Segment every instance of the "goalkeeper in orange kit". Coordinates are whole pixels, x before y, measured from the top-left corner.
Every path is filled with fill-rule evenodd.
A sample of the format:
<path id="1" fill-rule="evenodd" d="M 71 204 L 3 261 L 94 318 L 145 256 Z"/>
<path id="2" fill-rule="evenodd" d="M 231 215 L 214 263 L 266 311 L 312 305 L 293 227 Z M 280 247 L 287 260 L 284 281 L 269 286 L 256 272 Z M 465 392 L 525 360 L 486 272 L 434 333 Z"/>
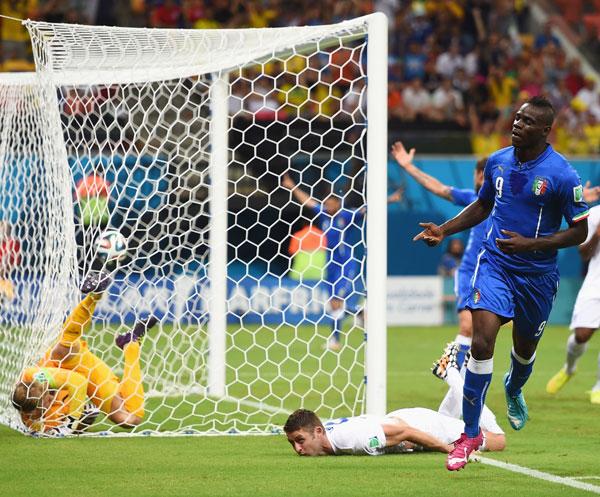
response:
<path id="1" fill-rule="evenodd" d="M 144 393 L 140 363 L 140 342 L 146 331 L 156 324 L 157 319 L 153 317 L 136 323 L 132 331 L 117 336 L 115 342 L 124 352 L 124 371 L 120 380 L 104 362 L 89 350 L 86 342 L 81 339 L 82 333 L 90 325 L 95 307 L 111 280 L 104 272 L 88 275 L 82 286 L 82 292 L 87 294 L 66 320 L 57 341 L 45 354 L 36 366 L 25 369 L 13 392 L 12 403 L 20 412 L 22 420 L 31 432 L 52 435 L 77 433 L 86 427 L 95 416 L 85 408 L 88 400 L 98 409 L 106 414 L 111 421 L 124 428 L 132 428 L 140 424 L 144 416 Z"/>

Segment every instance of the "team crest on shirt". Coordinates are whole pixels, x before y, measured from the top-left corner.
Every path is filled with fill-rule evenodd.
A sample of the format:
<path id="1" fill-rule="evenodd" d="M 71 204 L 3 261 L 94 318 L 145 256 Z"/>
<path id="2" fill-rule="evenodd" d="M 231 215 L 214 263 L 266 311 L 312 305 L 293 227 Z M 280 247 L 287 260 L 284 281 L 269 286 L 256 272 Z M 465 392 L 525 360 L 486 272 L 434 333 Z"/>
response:
<path id="1" fill-rule="evenodd" d="M 38 371 L 33 375 L 33 379 L 38 382 L 43 383 L 45 383 L 49 381 L 49 379 L 45 372 L 43 371 Z"/>
<path id="2" fill-rule="evenodd" d="M 474 289 L 473 294 L 473 301 L 476 305 L 481 299 L 481 294 L 479 290 L 478 289 Z"/>
<path id="3" fill-rule="evenodd" d="M 369 438 L 369 448 L 376 448 L 380 447 L 380 442 L 377 436 L 376 436 Z"/>
<path id="4" fill-rule="evenodd" d="M 579 185 L 573 188 L 574 203 L 575 202 L 582 202 L 583 200 L 583 189 L 582 185 Z"/>
<path id="5" fill-rule="evenodd" d="M 548 180 L 547 179 L 542 177 L 536 176 L 533 182 L 532 190 L 535 195 L 538 196 L 544 195 L 547 189 L 548 184 Z"/>

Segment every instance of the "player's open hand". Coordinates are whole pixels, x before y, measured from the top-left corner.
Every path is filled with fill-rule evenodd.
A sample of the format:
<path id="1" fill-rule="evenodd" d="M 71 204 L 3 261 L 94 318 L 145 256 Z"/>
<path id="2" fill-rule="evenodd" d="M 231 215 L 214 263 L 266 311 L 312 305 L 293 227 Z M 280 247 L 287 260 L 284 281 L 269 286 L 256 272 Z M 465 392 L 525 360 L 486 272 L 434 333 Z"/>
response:
<path id="1" fill-rule="evenodd" d="M 496 245 L 503 253 L 510 254 L 521 252 L 530 251 L 531 239 L 523 236 L 515 232 L 507 230 L 501 230 L 502 234 L 507 236 L 509 238 L 496 238 Z"/>
<path id="2" fill-rule="evenodd" d="M 415 149 L 413 147 L 408 153 L 401 142 L 399 141 L 393 144 L 391 151 L 392 155 L 401 167 L 406 168 L 411 166 L 414 158 L 415 153 Z"/>
<path id="3" fill-rule="evenodd" d="M 600 198 L 600 186 L 591 186 L 591 182 L 588 180 L 585 184 L 583 188 L 583 198 L 586 203 L 592 203 L 598 201 Z"/>
<path id="4" fill-rule="evenodd" d="M 388 197 L 388 203 L 397 203 L 402 202 L 404 194 L 404 187 L 400 187 L 390 195 Z"/>
<path id="5" fill-rule="evenodd" d="M 442 229 L 437 225 L 433 223 L 419 223 L 420 226 L 424 228 L 422 232 L 417 235 L 413 238 L 413 241 L 423 240 L 428 246 L 436 246 L 443 240 L 444 236 Z"/>

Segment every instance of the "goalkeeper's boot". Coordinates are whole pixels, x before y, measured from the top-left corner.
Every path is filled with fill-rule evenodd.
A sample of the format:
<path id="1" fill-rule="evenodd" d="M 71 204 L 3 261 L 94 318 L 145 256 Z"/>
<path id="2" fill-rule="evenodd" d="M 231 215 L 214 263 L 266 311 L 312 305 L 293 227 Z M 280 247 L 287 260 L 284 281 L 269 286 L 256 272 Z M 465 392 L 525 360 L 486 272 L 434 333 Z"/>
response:
<path id="1" fill-rule="evenodd" d="M 111 275 L 103 271 L 95 271 L 90 273 L 85 277 L 81 287 L 81 292 L 85 294 L 89 294 L 100 295 L 107 289 L 110 284 L 112 280 Z"/>
<path id="2" fill-rule="evenodd" d="M 457 362 L 457 356 L 459 349 L 459 345 L 453 342 L 447 344 L 440 359 L 434 362 L 431 371 L 433 375 L 440 379 L 445 380 L 447 376 L 448 368 L 453 367 L 459 370 L 459 366 Z"/>
<path id="3" fill-rule="evenodd" d="M 596 388 L 589 392 L 590 394 L 590 402 L 593 404 L 600 405 L 600 388 L 596 389 Z"/>
<path id="4" fill-rule="evenodd" d="M 511 427 L 515 430 L 520 430 L 525 426 L 526 422 L 529 418 L 528 413 L 528 409 L 522 392 L 516 395 L 509 394 L 507 387 L 510 374 L 506 373 L 504 377 L 504 386 L 507 405 L 507 417 Z"/>
<path id="5" fill-rule="evenodd" d="M 121 334 L 116 337 L 115 342 L 118 347 L 122 349 L 129 343 L 135 341 L 140 342 L 145 335 L 148 330 L 155 326 L 159 319 L 154 316 L 151 316 L 143 320 L 136 322 L 132 330 L 128 332 Z"/>
<path id="6" fill-rule="evenodd" d="M 555 394 L 564 387 L 567 382 L 571 379 L 574 374 L 568 374 L 565 367 L 564 367 L 547 382 L 546 389 L 547 393 L 551 394 Z"/>
<path id="7" fill-rule="evenodd" d="M 482 431 L 480 430 L 478 435 L 474 438 L 470 438 L 464 433 L 462 433 L 460 438 L 453 443 L 454 447 L 452 451 L 448 454 L 446 462 L 446 468 L 450 471 L 456 471 L 462 469 L 469 461 L 470 455 L 484 444 L 484 439 Z"/>

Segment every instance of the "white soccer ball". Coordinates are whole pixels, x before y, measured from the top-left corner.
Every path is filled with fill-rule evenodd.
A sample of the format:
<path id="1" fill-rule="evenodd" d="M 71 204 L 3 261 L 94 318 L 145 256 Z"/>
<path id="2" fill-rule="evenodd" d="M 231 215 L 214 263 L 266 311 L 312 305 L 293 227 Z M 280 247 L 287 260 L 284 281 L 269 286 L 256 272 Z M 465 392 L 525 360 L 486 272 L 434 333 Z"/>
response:
<path id="1" fill-rule="evenodd" d="M 107 262 L 118 261 L 122 260 L 127 254 L 127 243 L 125 238 L 118 230 L 108 230 L 101 234 L 97 241 L 97 253 L 107 261 Z"/>

